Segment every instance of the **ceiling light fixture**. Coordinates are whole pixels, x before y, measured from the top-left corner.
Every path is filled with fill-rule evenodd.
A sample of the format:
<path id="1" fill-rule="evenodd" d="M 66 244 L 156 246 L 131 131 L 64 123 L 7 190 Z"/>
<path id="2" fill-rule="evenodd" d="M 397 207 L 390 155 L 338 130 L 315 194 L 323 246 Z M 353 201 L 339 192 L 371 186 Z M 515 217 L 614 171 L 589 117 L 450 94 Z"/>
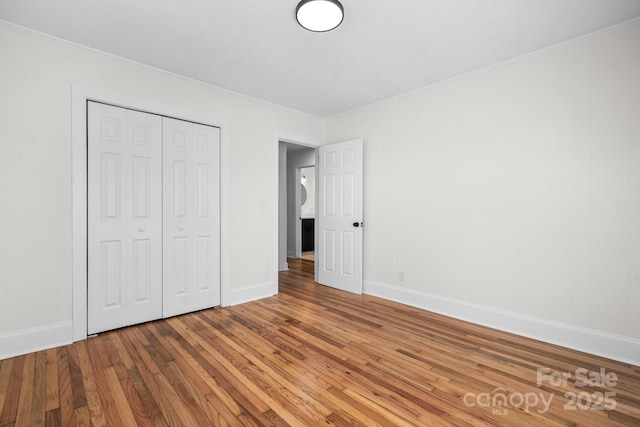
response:
<path id="1" fill-rule="evenodd" d="M 296 18 L 299 24 L 305 29 L 316 32 L 324 32 L 332 30 L 339 26 L 342 22 L 344 15 L 343 5 L 337 0 L 301 0 L 296 8 Z"/>

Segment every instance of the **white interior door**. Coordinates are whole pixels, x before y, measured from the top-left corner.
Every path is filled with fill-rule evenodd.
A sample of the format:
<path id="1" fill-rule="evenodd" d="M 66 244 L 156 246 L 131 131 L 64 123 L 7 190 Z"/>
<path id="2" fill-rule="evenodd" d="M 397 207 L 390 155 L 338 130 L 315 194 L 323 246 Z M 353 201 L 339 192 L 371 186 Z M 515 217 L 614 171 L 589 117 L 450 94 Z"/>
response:
<path id="1" fill-rule="evenodd" d="M 363 148 L 362 139 L 349 141 L 319 147 L 319 160 L 317 167 L 319 196 L 317 209 L 318 235 L 316 258 L 319 283 L 355 293 L 362 293 L 362 245 L 363 197 Z"/>
<path id="2" fill-rule="evenodd" d="M 163 316 L 167 317 L 220 305 L 220 187 L 219 156 L 220 132 L 219 128 L 166 118 L 163 121 L 163 138 L 164 142 L 163 157 L 163 215 L 164 219 L 163 234 L 164 243 L 163 266 Z"/>
<path id="3" fill-rule="evenodd" d="M 161 186 L 162 148 L 161 117 L 89 101 L 88 108 L 88 278 L 88 333 L 92 334 L 161 317 L 162 307 L 162 191 Z"/>

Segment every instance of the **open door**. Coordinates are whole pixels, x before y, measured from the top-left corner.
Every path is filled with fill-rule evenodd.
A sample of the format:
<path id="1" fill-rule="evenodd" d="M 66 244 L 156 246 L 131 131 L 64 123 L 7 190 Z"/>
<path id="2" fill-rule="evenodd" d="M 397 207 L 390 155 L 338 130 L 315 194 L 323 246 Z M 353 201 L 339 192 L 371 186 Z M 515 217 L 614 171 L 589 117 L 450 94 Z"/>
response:
<path id="1" fill-rule="evenodd" d="M 319 148 L 317 167 L 318 197 L 317 214 L 318 226 L 316 260 L 319 283 L 350 292 L 362 294 L 363 186 L 363 141 L 360 139 L 326 145 Z"/>

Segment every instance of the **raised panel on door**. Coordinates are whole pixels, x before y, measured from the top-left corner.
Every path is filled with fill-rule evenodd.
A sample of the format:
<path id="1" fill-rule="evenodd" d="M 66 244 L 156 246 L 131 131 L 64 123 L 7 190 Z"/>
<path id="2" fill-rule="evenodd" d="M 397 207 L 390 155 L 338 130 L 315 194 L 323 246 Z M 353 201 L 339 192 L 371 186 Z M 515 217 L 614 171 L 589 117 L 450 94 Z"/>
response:
<path id="1" fill-rule="evenodd" d="M 97 276 L 99 288 L 97 296 L 100 300 L 100 308 L 104 310 L 115 311 L 127 309 L 122 297 L 123 274 L 122 261 L 122 240 L 116 240 L 110 241 L 102 240 L 100 244 L 99 252 L 96 255 L 99 259 L 100 274 Z M 115 318 L 121 317 L 117 322 L 124 324 L 125 320 L 125 316 L 119 316 L 120 313 L 113 313 Z"/>
<path id="2" fill-rule="evenodd" d="M 162 263 L 161 136 L 161 117 L 93 102 L 88 103 L 88 176 L 88 262 L 87 317 L 89 334 L 160 318 L 162 307 L 161 280 Z"/>
<path id="3" fill-rule="evenodd" d="M 218 128 L 172 119 L 166 117 L 163 121 L 163 135 L 164 143 L 163 160 L 164 170 L 163 174 L 164 214 L 163 236 L 165 247 L 163 259 L 163 316 L 168 317 L 220 305 L 220 208 L 219 155 L 220 133 Z"/>
<path id="4" fill-rule="evenodd" d="M 320 147 L 318 167 L 318 228 L 320 237 L 317 247 L 316 258 L 319 283 L 356 293 L 362 293 L 362 225 L 363 209 L 362 203 L 363 185 L 362 140 L 355 140 Z"/>

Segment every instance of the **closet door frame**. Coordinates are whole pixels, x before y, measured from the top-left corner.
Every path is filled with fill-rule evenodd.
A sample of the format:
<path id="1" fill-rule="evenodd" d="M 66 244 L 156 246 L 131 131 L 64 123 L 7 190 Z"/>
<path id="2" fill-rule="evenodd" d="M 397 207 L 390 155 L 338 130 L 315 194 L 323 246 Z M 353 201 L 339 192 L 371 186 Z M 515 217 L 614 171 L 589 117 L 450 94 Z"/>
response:
<path id="1" fill-rule="evenodd" d="M 230 305 L 229 272 L 229 160 L 228 125 L 226 120 L 201 111 L 186 111 L 167 105 L 159 104 L 104 90 L 85 86 L 72 85 L 72 94 L 72 238 L 72 334 L 71 341 L 79 341 L 87 338 L 87 203 L 87 101 L 95 101 L 115 106 L 203 124 L 220 128 L 220 275 L 221 285 L 220 306 Z"/>

